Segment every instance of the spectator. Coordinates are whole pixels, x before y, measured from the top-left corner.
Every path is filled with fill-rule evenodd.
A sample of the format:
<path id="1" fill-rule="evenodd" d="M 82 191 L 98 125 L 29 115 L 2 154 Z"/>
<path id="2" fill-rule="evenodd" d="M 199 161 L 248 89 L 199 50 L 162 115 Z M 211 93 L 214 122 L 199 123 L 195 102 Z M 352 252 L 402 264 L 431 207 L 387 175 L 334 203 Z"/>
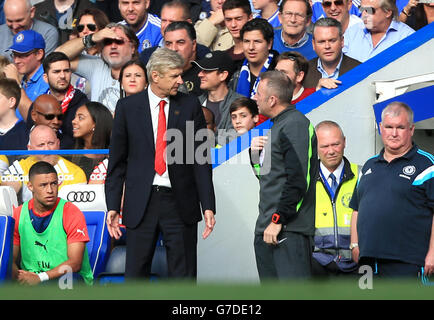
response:
<path id="1" fill-rule="evenodd" d="M 404 23 L 398 21 L 398 10 L 394 0 L 362 0 L 360 10 L 362 13 L 362 19 L 364 23 L 364 29 L 356 25 L 348 28 L 345 43 L 348 47 L 344 53 L 350 57 L 359 61 L 363 62 L 376 55 L 414 32 L 415 31 Z"/>
<path id="2" fill-rule="evenodd" d="M 222 6 L 226 0 L 210 0 L 211 10 L 212 8 L 211 15 L 207 18 L 200 20 L 195 23 L 195 28 L 197 36 L 197 42 L 204 45 L 209 48 L 213 51 L 223 51 L 228 49 L 234 45 L 233 39 L 228 29 L 225 25 L 223 11 Z"/>
<path id="3" fill-rule="evenodd" d="M 32 194 L 32 198 L 14 210 L 13 216 L 15 220 L 12 273 L 14 278 L 22 284 L 33 285 L 52 279 L 57 279 L 67 272 L 70 271 L 79 273 L 85 283 L 89 285 L 93 283 L 93 275 L 86 246 L 89 238 L 85 219 L 82 212 L 73 204 L 58 197 L 58 174 L 53 166 L 49 163 L 41 161 L 33 165 L 29 171 L 29 189 Z"/>
<path id="4" fill-rule="evenodd" d="M 312 264 L 313 276 L 323 276 L 353 273 L 357 269 L 357 265 L 352 259 L 350 247 L 350 225 L 352 210 L 348 207 L 358 179 L 358 166 L 348 161 L 343 154 L 346 144 L 345 136 L 338 124 L 332 121 L 322 121 L 315 128 L 318 141 L 319 171 L 316 184 L 315 243 Z"/>
<path id="5" fill-rule="evenodd" d="M 193 61 L 201 70 L 198 75 L 200 79 L 200 88 L 206 92 L 199 97 L 200 104 L 207 108 L 213 113 L 216 126 L 218 132 L 217 143 L 221 145 L 226 144 L 226 130 L 233 129 L 229 111 L 229 108 L 233 100 L 243 96 L 228 88 L 227 84 L 233 73 L 233 64 L 228 54 L 224 51 L 214 51 L 198 61 Z"/>
<path id="6" fill-rule="evenodd" d="M 165 3 L 162 8 L 161 15 L 161 33 L 163 37 L 167 26 L 173 22 L 184 21 L 192 23 L 192 20 L 190 16 L 190 12 L 187 4 L 181 0 L 174 0 Z M 160 47 L 164 47 L 164 37 L 158 46 L 156 46 L 143 50 L 140 54 L 140 58 L 142 62 L 146 65 L 150 57 L 155 50 Z M 197 58 L 199 59 L 203 58 L 206 54 L 210 52 L 209 48 L 201 44 L 196 43 Z"/>
<path id="7" fill-rule="evenodd" d="M 363 22 L 359 15 L 351 14 L 350 10 L 354 8 L 352 0 L 325 0 L 322 2 L 322 6 L 327 17 L 336 19 L 341 23 L 344 40 L 346 37 L 346 30 L 350 27 L 357 24 L 359 27 L 363 28 Z"/>
<path id="8" fill-rule="evenodd" d="M 57 136 L 61 140 L 62 135 L 61 128 L 63 121 L 64 116 L 59 102 L 58 102 L 54 96 L 47 94 L 43 94 L 38 97 L 33 104 L 32 112 L 31 110 L 30 115 L 33 125 L 45 125 L 49 127 L 55 131 Z"/>
<path id="9" fill-rule="evenodd" d="M 272 26 L 264 19 L 258 18 L 249 21 L 243 26 L 240 32 L 243 44 L 243 49 L 245 57 L 242 68 L 237 72 L 233 76 L 232 88 L 237 92 L 247 97 L 251 98 L 255 95 L 257 86 L 259 81 L 259 74 L 268 70 L 273 70 L 275 66 L 276 60 L 278 53 L 272 49 L 273 38 L 274 32 Z"/>
<path id="10" fill-rule="evenodd" d="M 318 165 L 317 156 L 317 143 L 314 129 L 306 117 L 291 105 L 292 89 L 292 83 L 284 73 L 277 71 L 269 71 L 262 74 L 255 98 L 260 112 L 265 116 L 273 119 L 273 126 L 266 136 L 253 137 L 251 144 L 251 163 L 260 165 L 260 173 L 259 215 L 256 223 L 254 244 L 257 267 L 261 282 L 268 279 L 308 278 L 311 274 L 311 259 L 312 251 L 311 246 L 315 228 L 314 222 L 315 214 L 315 180 Z"/>
<path id="11" fill-rule="evenodd" d="M 59 180 L 58 184 L 61 189 L 64 185 L 83 184 L 87 182 L 86 177 L 82 169 L 62 157 L 55 154 L 37 154 L 18 161 L 14 161 L 4 173 L 1 179 L 3 185 L 11 186 L 16 192 L 21 203 L 30 200 L 32 196 L 27 184 L 29 180 L 28 174 L 30 169 L 33 164 L 39 161 L 44 161 L 48 162 L 54 166 L 59 176 Z M 34 127 L 29 136 L 28 150 L 42 150 L 46 151 L 55 150 L 59 150 L 60 142 L 53 129 L 44 125 L 39 125 Z"/>
<path id="12" fill-rule="evenodd" d="M 22 89 L 20 102 L 16 112 L 19 119 L 27 119 L 29 109 L 32 103 L 38 96 L 47 92 L 49 88 L 43 77 L 44 70 L 42 64 L 45 54 L 45 42 L 40 34 L 32 30 L 24 30 L 15 35 L 12 46 L 9 48 L 12 52 L 14 64 L 7 65 L 3 70 L 7 78 L 16 80 Z"/>
<path id="13" fill-rule="evenodd" d="M 200 88 L 200 81 L 198 74 L 201 69 L 195 64 L 190 63 L 197 59 L 197 52 L 196 33 L 192 24 L 185 21 L 172 22 L 166 29 L 164 36 L 165 47 L 178 53 L 179 53 L 184 60 L 184 64 L 182 76 L 184 83 L 179 87 L 178 91 L 185 93 L 192 93 L 197 96 L 199 96 L 204 93 Z"/>
<path id="14" fill-rule="evenodd" d="M 48 84 L 50 88 L 48 94 L 52 96 L 57 100 L 63 115 L 63 122 L 58 131 L 58 136 L 61 142 L 61 149 L 73 149 L 74 145 L 72 129 L 72 121 L 75 116 L 75 113 L 77 109 L 88 101 L 86 95 L 79 90 L 74 89 L 70 82 L 71 82 L 72 73 L 69 59 L 63 52 L 53 52 L 46 57 L 43 62 L 44 71 L 44 79 Z M 33 126 L 35 120 L 33 119 L 38 117 L 37 113 L 32 115 L 32 111 L 35 105 L 32 105 L 29 110 L 29 115 L 27 119 L 27 127 L 30 128 Z M 52 109 L 47 110 L 38 110 L 46 114 L 52 114 Z M 38 118 L 42 118 L 40 114 Z M 59 117 L 54 117 L 54 119 Z"/>
<path id="15" fill-rule="evenodd" d="M 73 32 L 70 37 L 70 39 L 77 38 L 75 37 L 83 38 L 88 35 L 99 31 L 105 28 L 109 22 L 108 18 L 104 12 L 98 9 L 94 8 L 88 8 L 81 12 L 79 16 L 78 21 Z M 89 81 L 86 80 L 86 78 L 78 76 L 75 72 L 71 76 L 71 82 L 75 88 L 85 93 L 87 97 L 91 97 L 91 90 Z M 93 46 L 86 49 L 81 53 L 84 55 L 100 55 L 102 50 L 102 42 L 97 45 Z"/>
<path id="16" fill-rule="evenodd" d="M 7 77 L 6 76 L 3 70 L 7 65 L 11 64 L 11 63 L 8 58 L 2 55 L 0 55 L 0 79 L 3 78 Z"/>
<path id="17" fill-rule="evenodd" d="M 243 45 L 241 37 L 240 32 L 242 28 L 246 22 L 252 19 L 252 14 L 249 1 L 247 0 L 226 0 L 224 3 L 222 8 L 226 27 L 229 31 L 232 36 L 234 43 L 234 45 L 226 51 L 230 54 L 235 66 L 235 70 L 240 69 L 245 58 L 243 49 Z"/>
<path id="18" fill-rule="evenodd" d="M 78 108 L 74 119 L 72 123 L 76 149 L 89 149 L 90 154 L 82 155 L 74 155 L 72 158 L 72 162 L 76 163 L 79 167 L 83 169 L 86 175 L 87 180 L 89 180 L 90 175 L 97 164 L 98 165 L 105 157 L 105 155 L 95 154 L 91 154 L 91 149 L 107 149 L 110 144 L 110 138 L 113 122 L 113 118 L 111 114 L 104 105 L 97 102 L 89 102 Z"/>
<path id="19" fill-rule="evenodd" d="M 406 24 L 416 31 L 430 23 L 434 21 L 434 2 L 428 3 L 423 3 L 418 0 L 410 0 L 400 13 L 399 18 L 400 21 Z"/>
<path id="20" fill-rule="evenodd" d="M 138 41 L 136 35 L 131 29 L 124 25 L 115 23 L 110 23 L 103 29 L 95 33 L 87 35 L 83 38 L 73 39 L 60 46 L 56 51 L 64 52 L 71 60 L 71 70 L 84 77 L 90 82 L 92 90 L 91 94 L 92 100 L 102 103 L 113 113 L 117 102 L 120 96 L 119 74 L 122 67 L 133 58 L 137 56 L 137 49 Z M 94 47 L 96 43 L 101 43 L 103 47 L 101 57 L 95 56 L 85 56 L 81 55 L 82 51 L 86 48 Z"/>
<path id="21" fill-rule="evenodd" d="M 279 55 L 277 59 L 277 63 L 275 69 L 284 72 L 289 78 L 294 86 L 293 95 L 291 103 L 295 104 L 299 102 L 308 96 L 316 91 L 315 88 L 305 88 L 303 85 L 304 80 L 307 76 L 309 67 L 308 62 L 300 53 L 293 51 L 288 51 L 290 52 L 285 52 Z"/>
<path id="22" fill-rule="evenodd" d="M 54 0 L 45 0 L 35 5 L 35 14 L 36 18 L 49 24 L 57 28 L 59 36 L 59 45 L 69 40 L 69 37 L 78 21 L 79 13 L 86 9 L 90 8 L 94 5 L 88 0 L 74 0 L 70 1 Z"/>
<path id="23" fill-rule="evenodd" d="M 254 9 L 258 10 L 260 12 L 253 17 L 256 18 L 261 18 L 265 19 L 271 24 L 273 28 L 277 28 L 281 27 L 281 23 L 278 16 L 279 14 L 279 9 L 278 4 L 281 2 L 278 0 L 253 0 L 252 2 Z"/>
<path id="24" fill-rule="evenodd" d="M 434 190 L 434 156 L 420 149 L 413 143 L 412 138 L 414 133 L 413 112 L 409 106 L 404 103 L 395 101 L 391 103 L 382 111 L 380 127 L 381 138 L 385 146 L 378 155 L 368 160 L 362 167 L 357 187 L 351 199 L 350 206 L 353 210 L 351 225 L 351 244 L 353 260 L 362 265 L 370 265 L 379 277 L 411 277 L 415 280 L 418 275 L 428 276 L 434 273 L 434 238 L 433 226 Z"/>
<path id="25" fill-rule="evenodd" d="M 23 121 L 18 119 L 16 115 L 16 109 L 20 100 L 21 91 L 15 80 L 4 78 L 0 80 L 0 150 L 25 150 L 27 144 L 28 136 L 25 124 Z"/>
<path id="26" fill-rule="evenodd" d="M 34 20 L 35 9 L 32 5 L 30 0 L 5 0 L 4 5 L 4 10 L 6 18 L 6 24 L 0 25 L 0 39 L 2 39 L 0 46 L 0 54 L 5 55 L 12 61 L 12 55 L 7 50 L 12 45 L 14 37 L 17 33 L 26 30 L 32 30 L 41 34 L 46 44 L 45 50 L 47 54 L 52 52 L 58 45 L 58 40 L 59 36 L 56 28 L 45 22 L 35 19 Z"/>
<path id="27" fill-rule="evenodd" d="M 310 1 L 313 13 L 312 16 L 312 23 L 314 23 L 321 18 L 327 17 L 328 16 L 330 17 L 326 10 L 328 9 L 327 5 L 331 5 L 329 4 L 328 3 L 325 8 L 322 4 L 324 2 L 321 0 L 312 0 L 314 1 Z M 358 8 L 359 8 L 360 4 L 360 0 L 353 0 L 355 1 L 350 1 L 351 3 L 349 11 L 350 15 L 354 15 L 358 17 L 362 16 L 361 15 L 361 14 Z M 334 6 L 342 6 L 341 2 L 337 2 Z M 407 0 L 398 0 L 398 2 L 401 1 L 409 1 Z M 340 20 L 335 17 L 333 18 L 335 18 L 340 21 Z"/>
<path id="28" fill-rule="evenodd" d="M 162 36 L 160 32 L 161 22 L 160 18 L 148 12 L 150 1 L 148 0 L 119 0 L 119 11 L 124 19 L 121 23 L 128 25 L 136 34 L 139 41 L 138 51 L 139 53 L 144 49 L 156 46 L 160 43 Z"/>
<path id="29" fill-rule="evenodd" d="M 309 87 L 316 87 L 317 90 L 323 87 L 329 89 L 337 88 L 341 81 L 336 79 L 360 64 L 360 62 L 347 56 L 342 52 L 344 45 L 344 39 L 340 22 L 332 18 L 320 18 L 315 24 L 313 30 L 313 45 L 318 57 L 309 61 L 309 70 L 308 74 L 305 78 L 304 84 Z"/>
<path id="30" fill-rule="evenodd" d="M 216 131 L 216 126 L 215 119 L 214 115 L 211 110 L 205 107 L 202 107 L 202 111 L 203 111 L 207 129 L 211 130 L 214 134 Z"/>
<path id="31" fill-rule="evenodd" d="M 119 79 L 120 83 L 121 98 L 133 94 L 137 93 L 143 90 L 147 85 L 146 72 L 146 68 L 140 60 L 135 59 L 126 63 L 121 70 Z"/>
<path id="32" fill-rule="evenodd" d="M 302 54 L 307 60 L 316 57 L 315 51 L 313 50 L 312 43 L 312 35 L 308 33 L 307 29 L 311 22 L 312 10 L 307 0 L 282 0 L 280 5 L 279 18 L 282 25 L 282 29 L 276 31 L 274 35 L 273 49 L 281 53 L 287 51 L 296 51 Z"/>
<path id="33" fill-rule="evenodd" d="M 255 127 L 259 119 L 258 109 L 257 105 L 255 101 L 249 98 L 241 97 L 234 100 L 231 105 L 229 110 L 231 118 L 232 125 L 238 135 L 242 135 Z"/>

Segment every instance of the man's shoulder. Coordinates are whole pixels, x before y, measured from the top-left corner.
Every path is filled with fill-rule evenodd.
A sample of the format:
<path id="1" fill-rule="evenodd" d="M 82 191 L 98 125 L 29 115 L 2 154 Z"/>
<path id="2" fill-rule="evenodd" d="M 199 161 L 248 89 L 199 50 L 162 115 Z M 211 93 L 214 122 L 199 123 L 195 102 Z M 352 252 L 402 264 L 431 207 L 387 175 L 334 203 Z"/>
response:
<path id="1" fill-rule="evenodd" d="M 47 34 L 48 33 L 53 32 L 57 34 L 58 32 L 56 28 L 52 25 L 43 21 L 37 19 L 33 19 L 33 24 L 32 29 L 37 32 L 41 34 L 43 36 Z"/>

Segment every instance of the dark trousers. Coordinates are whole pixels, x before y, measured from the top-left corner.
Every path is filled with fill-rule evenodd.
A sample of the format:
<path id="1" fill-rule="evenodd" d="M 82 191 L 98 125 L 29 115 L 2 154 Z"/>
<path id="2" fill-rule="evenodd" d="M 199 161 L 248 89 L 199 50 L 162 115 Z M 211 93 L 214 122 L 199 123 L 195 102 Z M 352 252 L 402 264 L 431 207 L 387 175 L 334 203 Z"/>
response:
<path id="1" fill-rule="evenodd" d="M 187 225 L 182 221 L 172 192 L 165 189 L 161 190 L 153 190 L 145 213 L 143 219 L 139 225 L 133 229 L 127 228 L 126 241 L 126 255 L 125 278 L 141 278 L 150 276 L 152 260 L 158 238 L 159 233 L 162 232 L 167 255 L 168 271 L 168 276 L 172 278 L 191 278 L 195 279 L 197 274 L 197 223 L 191 225 Z"/>
<path id="2" fill-rule="evenodd" d="M 263 240 L 263 235 L 255 235 L 254 244 L 257 268 L 259 275 L 261 281 L 275 279 L 286 279 L 309 278 L 311 275 L 311 265 L 312 243 L 311 238 L 302 234 L 290 232 L 284 232 L 279 235 L 278 239 L 287 239 L 276 245 L 272 245 L 266 244 Z"/>
<path id="3" fill-rule="evenodd" d="M 387 278 L 392 277 L 414 278 L 418 276 L 421 271 L 421 266 L 397 260 L 385 259 L 379 259 L 366 257 L 362 257 L 359 262 L 359 266 L 365 265 L 369 265 L 372 269 L 375 276 Z"/>

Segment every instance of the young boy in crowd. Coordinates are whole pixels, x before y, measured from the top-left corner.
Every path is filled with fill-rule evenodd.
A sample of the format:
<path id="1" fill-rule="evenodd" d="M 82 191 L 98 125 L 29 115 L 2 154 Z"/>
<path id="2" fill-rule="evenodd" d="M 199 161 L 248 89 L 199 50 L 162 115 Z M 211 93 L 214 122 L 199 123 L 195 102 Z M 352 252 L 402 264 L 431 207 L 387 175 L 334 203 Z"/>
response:
<path id="1" fill-rule="evenodd" d="M 241 97 L 234 100 L 230 107 L 230 113 L 232 124 L 234 128 L 238 135 L 241 135 L 245 133 L 255 127 L 259 119 L 258 108 L 256 102 L 253 100 L 245 97 Z"/>
<path id="2" fill-rule="evenodd" d="M 28 136 L 25 123 L 17 118 L 16 113 L 16 109 L 18 106 L 21 96 L 21 90 L 16 81 L 11 79 L 3 78 L 0 81 L 0 150 L 23 150 L 27 149 Z"/>
<path id="3" fill-rule="evenodd" d="M 281 26 L 281 24 L 279 18 L 278 19 L 279 8 L 278 6 L 279 0 L 253 0 L 252 3 L 255 9 L 260 11 L 260 14 L 254 16 L 254 18 L 263 18 L 267 20 L 273 27 L 273 28 L 277 28 Z"/>

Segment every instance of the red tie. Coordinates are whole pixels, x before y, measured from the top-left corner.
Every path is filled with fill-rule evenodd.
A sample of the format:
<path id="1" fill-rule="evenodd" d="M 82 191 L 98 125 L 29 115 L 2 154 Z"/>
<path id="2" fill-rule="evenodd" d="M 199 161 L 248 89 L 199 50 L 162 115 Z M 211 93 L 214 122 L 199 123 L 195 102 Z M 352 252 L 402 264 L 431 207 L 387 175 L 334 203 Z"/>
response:
<path id="1" fill-rule="evenodd" d="M 166 132 L 166 119 L 164 109 L 166 102 L 167 101 L 161 100 L 159 104 L 160 109 L 159 112 L 158 122 L 157 137 L 156 143 L 155 164 L 154 162 L 155 171 L 161 176 L 166 170 L 165 152 L 166 146 L 166 141 L 163 139 Z"/>

